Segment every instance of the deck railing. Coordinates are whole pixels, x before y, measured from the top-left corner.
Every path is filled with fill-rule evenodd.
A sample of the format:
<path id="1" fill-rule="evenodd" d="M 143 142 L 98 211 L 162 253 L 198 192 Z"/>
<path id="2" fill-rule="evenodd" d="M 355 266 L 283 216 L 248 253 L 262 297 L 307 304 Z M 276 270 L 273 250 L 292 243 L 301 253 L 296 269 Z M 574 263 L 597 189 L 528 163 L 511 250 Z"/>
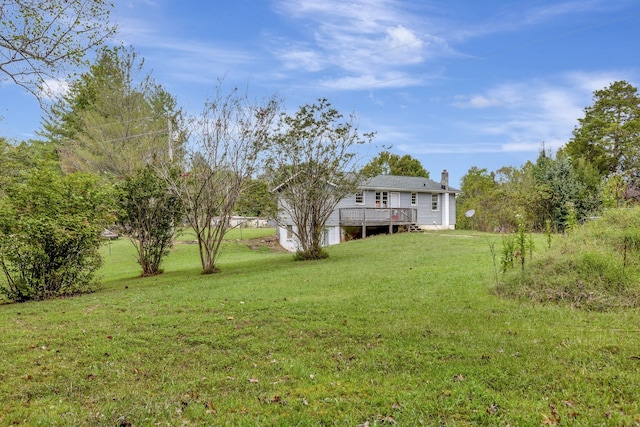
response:
<path id="1" fill-rule="evenodd" d="M 341 225 L 347 225 L 358 226 L 365 225 L 414 224 L 417 222 L 417 209 L 411 208 L 339 208 L 339 220 Z"/>

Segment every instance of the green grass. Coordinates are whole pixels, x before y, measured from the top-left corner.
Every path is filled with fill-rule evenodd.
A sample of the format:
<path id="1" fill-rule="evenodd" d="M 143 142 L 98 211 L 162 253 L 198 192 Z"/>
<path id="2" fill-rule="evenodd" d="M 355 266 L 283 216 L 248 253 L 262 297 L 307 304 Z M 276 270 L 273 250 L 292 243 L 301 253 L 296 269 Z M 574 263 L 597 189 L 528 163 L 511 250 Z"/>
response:
<path id="1" fill-rule="evenodd" d="M 391 425 L 539 425 L 545 421 L 573 425 L 633 425 L 640 422 L 640 312 L 636 310 L 594 312 L 502 299 L 490 292 L 496 282 L 488 243 L 502 244 L 499 236 L 459 232 L 438 232 L 374 237 L 330 247 L 328 260 L 295 263 L 291 254 L 250 248 L 230 235 L 219 261 L 220 274 L 200 275 L 196 244 L 179 243 L 166 260 L 163 275 L 141 279 L 131 243 L 121 239 L 104 248 L 103 288 L 96 293 L 65 299 L 0 306 L 0 425 L 250 425 Z M 537 248 L 545 247 L 541 236 Z"/>
<path id="2" fill-rule="evenodd" d="M 640 307 L 640 216 L 640 208 L 633 209 L 613 209 L 606 211 L 600 220 L 587 222 L 556 241 L 551 250 L 547 251 L 532 262 L 528 262 L 524 273 L 517 268 L 501 278 L 501 282 L 496 290 L 499 295 L 590 310 L 603 311 L 613 309 L 619 310 Z"/>

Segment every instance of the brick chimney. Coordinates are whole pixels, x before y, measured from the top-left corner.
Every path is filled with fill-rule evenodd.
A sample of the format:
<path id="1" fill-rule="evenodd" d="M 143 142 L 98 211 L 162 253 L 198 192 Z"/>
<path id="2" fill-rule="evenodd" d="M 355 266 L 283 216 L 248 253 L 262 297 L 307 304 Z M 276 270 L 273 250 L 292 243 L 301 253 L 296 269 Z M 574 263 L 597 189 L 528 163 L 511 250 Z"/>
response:
<path id="1" fill-rule="evenodd" d="M 449 175 L 447 169 L 443 170 L 441 178 L 441 188 L 445 190 L 448 190 L 449 186 L 448 188 Z"/>

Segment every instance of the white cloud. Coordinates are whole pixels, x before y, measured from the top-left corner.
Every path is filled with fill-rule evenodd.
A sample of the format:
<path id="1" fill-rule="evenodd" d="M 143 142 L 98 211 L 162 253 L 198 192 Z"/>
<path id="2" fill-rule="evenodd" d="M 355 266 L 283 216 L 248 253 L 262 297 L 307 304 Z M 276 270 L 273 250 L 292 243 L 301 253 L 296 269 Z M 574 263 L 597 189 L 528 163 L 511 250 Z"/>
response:
<path id="1" fill-rule="evenodd" d="M 443 54 L 450 54 L 451 50 L 444 40 L 424 32 L 424 22 L 418 22 L 414 16 L 406 11 L 406 5 L 396 0 L 354 0 L 348 3 L 340 0 L 280 0 L 274 8 L 300 26 L 300 38 L 305 39 L 304 60 L 295 62 L 297 68 L 312 72 L 326 71 L 321 82 L 322 86 L 345 89 L 380 87 L 402 87 L 408 84 L 420 84 L 425 78 L 407 77 L 413 73 L 408 67 L 424 64 L 427 59 Z M 291 67 L 292 50 L 278 39 L 276 53 L 286 68 Z"/>
<path id="2" fill-rule="evenodd" d="M 420 83 L 420 79 L 416 76 L 412 76 L 397 72 L 377 75 L 371 74 L 363 74 L 355 76 L 322 79 L 317 82 L 319 86 L 336 90 L 359 90 L 373 87 L 378 89 L 404 87 L 416 85 Z"/>
<path id="3" fill-rule="evenodd" d="M 582 88 L 585 91 L 592 93 L 597 90 L 603 89 L 615 81 L 624 80 L 628 81 L 634 79 L 635 73 L 623 71 L 619 71 L 617 72 L 601 72 L 597 73 L 573 72 L 567 74 L 567 78 L 573 82 L 575 86 Z"/>
<path id="4" fill-rule="evenodd" d="M 69 87 L 69 82 L 64 80 L 56 79 L 46 79 L 43 83 L 42 87 L 39 94 L 40 97 L 46 100 L 52 101 L 63 95 L 68 91 Z"/>
<path id="5" fill-rule="evenodd" d="M 500 84 L 483 92 L 455 96 L 452 106 L 469 111 L 477 110 L 477 114 L 467 113 L 458 125 L 485 137 L 506 141 L 499 144 L 499 151 L 508 152 L 538 151 L 543 142 L 547 148 L 554 150 L 560 148 L 571 138 L 573 129 L 578 123 L 578 118 L 582 117 L 584 108 L 591 104 L 591 95 L 594 90 L 604 88 L 620 77 L 618 73 L 599 73 L 571 72 L 558 76 L 551 76 L 544 80 L 535 80 Z M 492 108 L 490 118 L 483 115 L 482 110 Z M 478 150 L 485 153 L 486 147 L 481 145 Z"/>
<path id="6" fill-rule="evenodd" d="M 301 69 L 312 72 L 320 71 L 324 66 L 322 57 L 316 51 L 309 49 L 297 48 L 291 48 L 280 53 L 280 57 L 284 64 L 285 68 L 290 69 Z"/>

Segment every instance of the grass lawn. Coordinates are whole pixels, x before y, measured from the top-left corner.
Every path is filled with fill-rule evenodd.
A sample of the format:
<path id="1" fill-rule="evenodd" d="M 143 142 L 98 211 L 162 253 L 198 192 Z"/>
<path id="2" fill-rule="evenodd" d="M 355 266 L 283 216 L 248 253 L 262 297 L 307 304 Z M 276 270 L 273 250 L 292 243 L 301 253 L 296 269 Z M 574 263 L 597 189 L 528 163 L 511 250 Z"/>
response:
<path id="1" fill-rule="evenodd" d="M 181 425 L 313 426 L 320 425 L 419 425 L 454 426 L 477 425 L 635 425 L 640 422 L 640 311 L 592 312 L 500 299 L 491 292 L 496 280 L 488 243 L 500 244 L 500 236 L 455 231 L 373 237 L 328 248 L 330 259 L 296 263 L 288 253 L 270 251 L 268 247 L 249 249 L 240 239 L 259 237 L 246 229 L 226 244 L 219 260 L 220 274 L 201 276 L 196 247 L 185 234 L 164 263 L 164 275 L 140 279 L 132 245 L 123 238 L 104 247 L 103 288 L 94 294 L 50 301 L 0 305 L 0 425 L 130 426 Z M 546 246 L 541 235 L 538 249 Z"/>

